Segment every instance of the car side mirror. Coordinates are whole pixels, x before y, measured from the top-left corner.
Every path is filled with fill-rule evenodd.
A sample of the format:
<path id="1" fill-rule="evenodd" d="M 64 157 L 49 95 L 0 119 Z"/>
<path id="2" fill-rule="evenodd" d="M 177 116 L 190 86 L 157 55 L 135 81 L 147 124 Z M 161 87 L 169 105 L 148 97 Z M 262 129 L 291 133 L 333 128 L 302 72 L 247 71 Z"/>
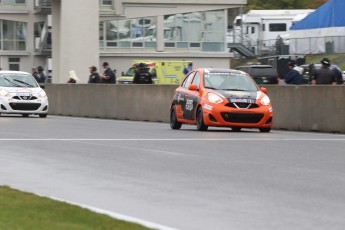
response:
<path id="1" fill-rule="evenodd" d="M 267 89 L 264 87 L 262 87 L 260 88 L 261 92 L 262 92 L 266 94 L 267 94 Z"/>
<path id="2" fill-rule="evenodd" d="M 122 72 L 122 76 L 126 75 L 124 74 L 126 73 Z"/>
<path id="3" fill-rule="evenodd" d="M 44 89 L 45 87 L 45 85 L 43 84 L 39 84 L 40 88 Z"/>
<path id="4" fill-rule="evenodd" d="M 198 86 L 194 84 L 190 84 L 188 87 L 188 90 L 195 91 L 199 90 L 198 89 Z"/>

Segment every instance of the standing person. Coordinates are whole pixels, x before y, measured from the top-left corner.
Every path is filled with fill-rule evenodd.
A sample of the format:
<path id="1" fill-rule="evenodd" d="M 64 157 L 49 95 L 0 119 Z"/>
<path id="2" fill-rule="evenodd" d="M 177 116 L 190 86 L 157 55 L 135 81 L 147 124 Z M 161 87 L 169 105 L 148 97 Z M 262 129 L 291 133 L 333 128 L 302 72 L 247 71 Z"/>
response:
<path id="1" fill-rule="evenodd" d="M 321 61 L 322 66 L 320 69 L 316 69 L 314 72 L 312 83 L 313 85 L 318 84 L 331 84 L 335 85 L 336 83 L 336 74 L 329 68 L 331 63 L 329 62 L 331 61 L 327 58 L 323 58 Z"/>
<path id="2" fill-rule="evenodd" d="M 151 73 L 149 73 L 148 69 L 144 63 L 140 63 L 138 66 L 138 69 L 135 74 L 133 80 L 133 84 L 153 84 L 152 77 Z"/>
<path id="3" fill-rule="evenodd" d="M 313 64 L 309 64 L 308 69 L 308 84 L 312 84 L 312 80 L 315 72 L 315 65 Z"/>
<path id="4" fill-rule="evenodd" d="M 72 71 L 69 71 L 69 81 L 68 79 L 67 83 L 77 83 L 79 80 L 80 82 L 80 80 L 77 75 L 75 71 L 74 70 L 70 70 Z"/>
<path id="5" fill-rule="evenodd" d="M 285 83 L 290 84 L 298 85 L 303 83 L 303 78 L 301 74 L 295 68 L 295 63 L 293 62 L 289 62 L 288 65 L 289 70 L 285 77 Z"/>
<path id="6" fill-rule="evenodd" d="M 32 75 L 39 84 L 41 80 L 40 78 L 40 75 L 38 73 L 36 68 L 34 67 L 32 67 L 32 72 L 31 73 Z"/>
<path id="7" fill-rule="evenodd" d="M 276 54 L 280 55 L 282 54 L 282 50 L 283 48 L 284 42 L 281 36 L 279 34 L 276 39 L 275 45 L 276 47 Z"/>
<path id="8" fill-rule="evenodd" d="M 103 74 L 99 74 L 99 76 L 101 80 L 102 83 L 111 84 L 116 84 L 116 77 L 113 71 L 110 67 L 108 62 L 104 62 L 102 65 L 104 69 L 104 73 Z"/>
<path id="9" fill-rule="evenodd" d="M 100 83 L 100 79 L 99 75 L 97 71 L 97 68 L 95 66 L 91 66 L 90 68 L 89 66 L 90 73 L 92 74 L 90 74 L 88 83 Z"/>
<path id="10" fill-rule="evenodd" d="M 38 66 L 37 69 L 39 77 L 39 79 L 38 83 L 45 83 L 46 79 L 46 77 L 43 71 L 44 71 L 43 67 L 42 66 Z"/>
<path id="11" fill-rule="evenodd" d="M 331 70 L 335 73 L 336 77 L 336 83 L 337 85 L 341 85 L 345 82 L 343 82 L 343 77 L 341 71 L 336 67 L 338 66 L 333 65 L 332 67 L 331 65 Z"/>

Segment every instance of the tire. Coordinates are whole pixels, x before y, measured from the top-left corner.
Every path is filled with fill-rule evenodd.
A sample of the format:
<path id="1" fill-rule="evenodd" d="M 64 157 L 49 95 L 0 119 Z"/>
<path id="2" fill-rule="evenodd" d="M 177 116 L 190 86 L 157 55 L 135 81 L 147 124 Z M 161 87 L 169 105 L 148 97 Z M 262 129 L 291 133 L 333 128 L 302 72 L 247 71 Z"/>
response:
<path id="1" fill-rule="evenodd" d="M 241 127 L 231 127 L 232 131 L 235 132 L 240 132 L 241 131 Z"/>
<path id="2" fill-rule="evenodd" d="M 42 118 L 46 118 L 47 116 L 47 114 L 39 114 L 39 117 Z"/>
<path id="3" fill-rule="evenodd" d="M 29 117 L 29 114 L 22 114 L 23 117 Z"/>
<path id="4" fill-rule="evenodd" d="M 170 117 L 170 127 L 173 129 L 180 129 L 182 125 L 183 124 L 177 121 L 176 112 L 175 105 L 174 105 L 171 110 Z"/>
<path id="5" fill-rule="evenodd" d="M 200 106 L 197 111 L 196 122 L 198 132 L 199 131 L 207 131 L 208 127 L 208 125 L 207 127 L 204 123 L 203 117 L 203 114 L 201 106 Z"/>
<path id="6" fill-rule="evenodd" d="M 259 128 L 260 132 L 266 133 L 270 132 L 271 128 Z"/>

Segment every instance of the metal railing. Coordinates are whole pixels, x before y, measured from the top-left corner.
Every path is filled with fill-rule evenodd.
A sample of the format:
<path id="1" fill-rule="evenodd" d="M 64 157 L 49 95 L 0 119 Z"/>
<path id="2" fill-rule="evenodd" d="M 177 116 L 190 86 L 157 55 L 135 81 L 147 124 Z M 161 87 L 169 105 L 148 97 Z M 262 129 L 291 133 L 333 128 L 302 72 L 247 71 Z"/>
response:
<path id="1" fill-rule="evenodd" d="M 248 41 L 248 42 L 244 39 L 242 43 L 244 45 L 251 50 L 258 56 L 277 55 L 296 55 L 319 54 L 326 54 L 341 53 L 345 53 L 345 36 L 327 36 L 325 37 L 318 37 L 298 38 L 294 38 L 284 39 L 282 44 L 277 44 L 275 39 L 258 41 L 254 42 L 253 40 Z"/>

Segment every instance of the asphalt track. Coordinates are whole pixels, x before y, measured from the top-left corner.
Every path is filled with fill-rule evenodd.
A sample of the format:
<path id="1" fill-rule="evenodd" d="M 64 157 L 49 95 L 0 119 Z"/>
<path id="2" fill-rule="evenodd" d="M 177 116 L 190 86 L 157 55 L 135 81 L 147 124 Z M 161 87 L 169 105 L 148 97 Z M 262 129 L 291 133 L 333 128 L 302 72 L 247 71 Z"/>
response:
<path id="1" fill-rule="evenodd" d="M 156 123 L 49 116 L 45 119 L 36 117 L 2 116 L 0 120 L 0 184 L 46 196 L 56 198 L 155 223 L 175 229 L 186 230 L 323 230 L 345 230 L 345 135 L 317 133 L 294 132 L 274 130 L 269 133 L 261 133 L 256 130 L 245 130 L 241 132 L 232 132 L 228 129 L 211 129 L 207 132 L 197 132 L 195 126 L 183 126 L 181 130 L 171 130 L 167 123 Z"/>

